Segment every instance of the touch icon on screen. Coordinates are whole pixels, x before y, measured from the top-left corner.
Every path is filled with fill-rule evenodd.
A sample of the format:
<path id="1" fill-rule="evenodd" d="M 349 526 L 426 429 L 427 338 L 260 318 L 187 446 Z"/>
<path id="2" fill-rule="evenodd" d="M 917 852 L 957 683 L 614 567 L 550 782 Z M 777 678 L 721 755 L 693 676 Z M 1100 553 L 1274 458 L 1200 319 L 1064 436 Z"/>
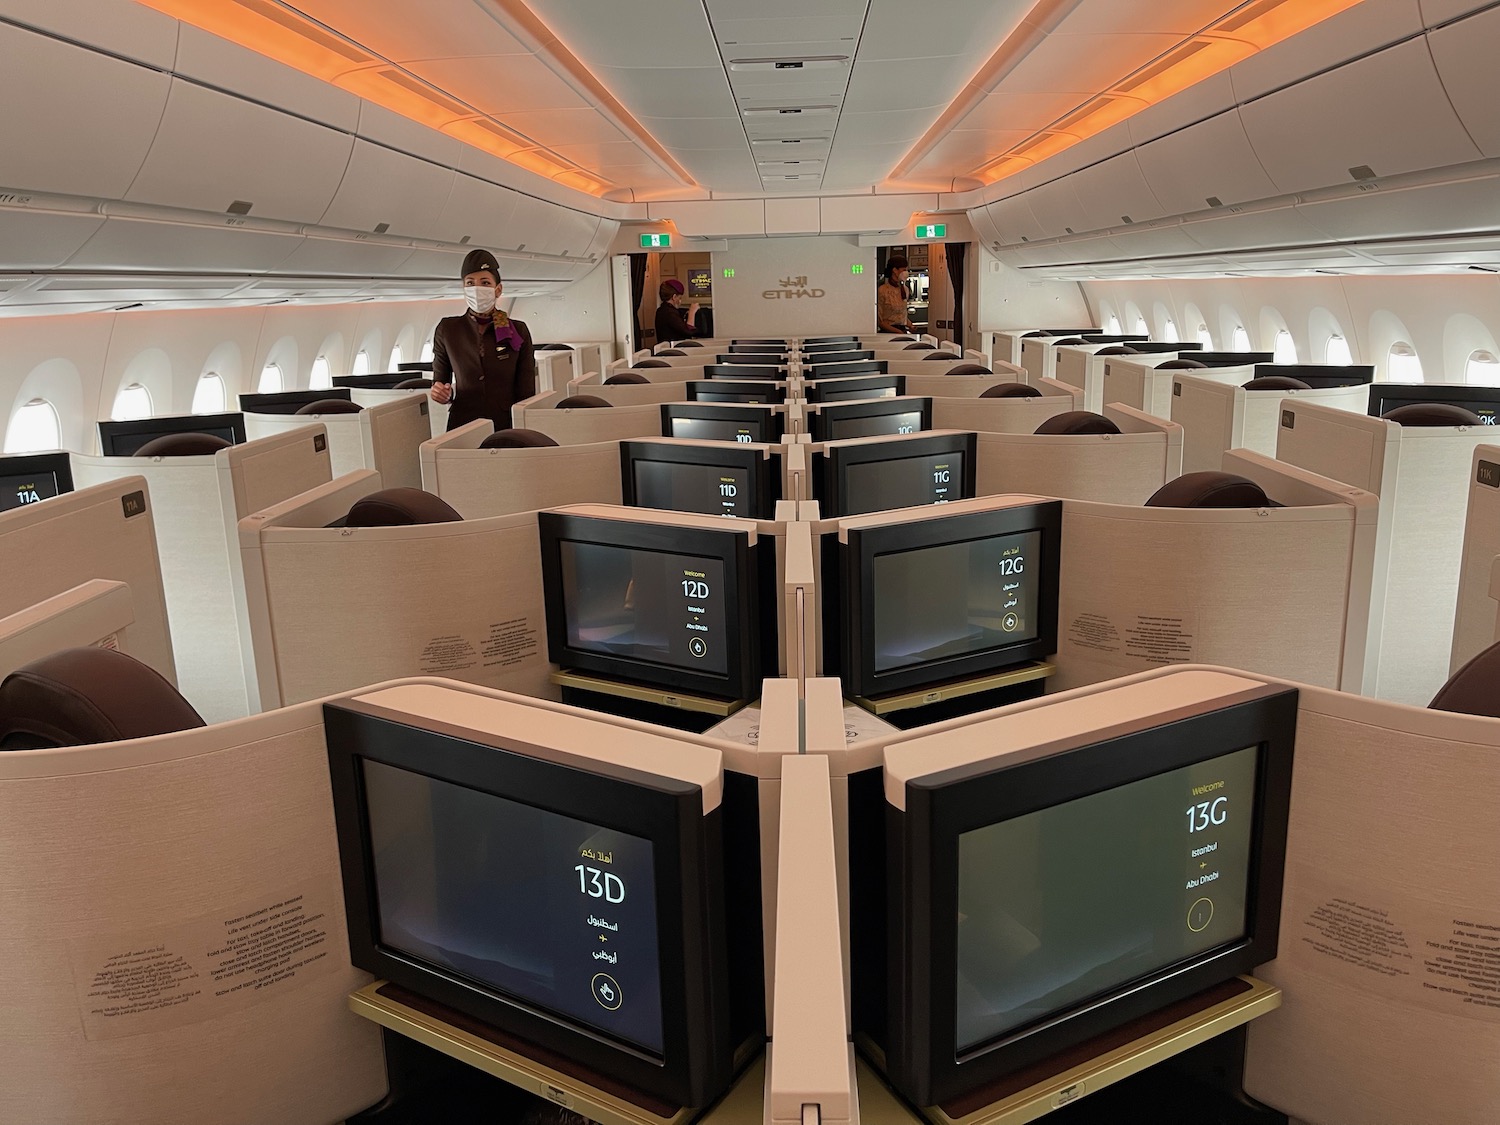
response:
<path id="1" fill-rule="evenodd" d="M 1189 929 L 1196 933 L 1205 930 L 1212 920 L 1214 907 L 1211 899 L 1204 897 L 1195 901 L 1189 909 L 1187 917 L 1187 922 Z"/>
<path id="2" fill-rule="evenodd" d="M 605 1010 L 614 1011 L 619 1009 L 623 1002 L 623 996 L 619 984 L 607 974 L 602 973 L 594 975 L 591 986 L 595 999 Z"/>
<path id="3" fill-rule="evenodd" d="M 689 648 L 693 656 L 700 658 L 704 657 L 707 652 L 707 646 L 705 641 L 699 637 L 695 637 L 690 641 Z"/>

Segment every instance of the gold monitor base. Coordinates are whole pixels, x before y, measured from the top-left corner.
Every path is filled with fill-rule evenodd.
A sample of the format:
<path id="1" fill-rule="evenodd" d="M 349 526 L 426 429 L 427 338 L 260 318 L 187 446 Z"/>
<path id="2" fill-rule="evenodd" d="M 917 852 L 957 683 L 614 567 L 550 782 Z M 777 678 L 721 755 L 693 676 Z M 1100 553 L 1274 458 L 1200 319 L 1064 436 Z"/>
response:
<path id="1" fill-rule="evenodd" d="M 915 692 L 897 693 L 876 698 L 855 697 L 854 702 L 877 716 L 951 700 L 1047 678 L 1055 672 L 1055 665 L 1047 662 L 1032 662 L 1002 672 L 967 680 L 960 680 Z"/>
<path id="2" fill-rule="evenodd" d="M 664 707 L 722 717 L 727 717 L 742 708 L 747 701 L 742 700 L 730 701 L 640 686 L 566 670 L 551 672 L 550 681 L 555 685 L 649 703 Z"/>

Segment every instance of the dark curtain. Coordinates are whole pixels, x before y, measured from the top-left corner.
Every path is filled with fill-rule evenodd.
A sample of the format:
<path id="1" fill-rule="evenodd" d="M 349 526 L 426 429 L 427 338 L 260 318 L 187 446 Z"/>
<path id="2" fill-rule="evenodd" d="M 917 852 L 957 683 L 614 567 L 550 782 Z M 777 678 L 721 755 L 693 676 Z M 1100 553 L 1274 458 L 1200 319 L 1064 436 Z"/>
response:
<path id="1" fill-rule="evenodd" d="M 953 328 L 954 340 L 963 351 L 965 345 L 964 328 L 965 320 L 963 308 L 965 271 L 964 273 L 966 243 L 947 242 L 945 246 L 946 263 L 953 295 Z"/>
<path id="2" fill-rule="evenodd" d="M 640 307 L 645 293 L 645 281 L 648 265 L 648 255 L 644 253 L 631 253 L 630 257 L 631 261 L 631 286 L 633 302 L 632 314 L 636 346 L 638 350 L 646 347 L 639 318 Z"/>

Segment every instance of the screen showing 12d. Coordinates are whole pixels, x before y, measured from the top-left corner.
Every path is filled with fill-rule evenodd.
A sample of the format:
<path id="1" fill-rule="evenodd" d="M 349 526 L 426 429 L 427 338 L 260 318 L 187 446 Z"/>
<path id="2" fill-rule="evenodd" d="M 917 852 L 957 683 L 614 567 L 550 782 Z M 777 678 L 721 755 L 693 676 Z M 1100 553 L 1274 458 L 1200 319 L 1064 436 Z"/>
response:
<path id="1" fill-rule="evenodd" d="M 963 498 L 964 453 L 937 454 L 849 464 L 846 471 L 843 515 L 855 515 L 878 511 L 943 503 Z"/>
<path id="2" fill-rule="evenodd" d="M 879 673 L 970 655 L 1033 639 L 1038 635 L 1038 591 L 1041 560 L 1041 531 L 1030 531 L 875 556 L 873 567 L 874 595 L 874 670 Z"/>
<path id="3" fill-rule="evenodd" d="M 0 475 L 0 511 L 9 510 L 58 496 L 57 474 L 50 472 L 41 472 L 18 475 Z"/>
<path id="4" fill-rule="evenodd" d="M 1252 747 L 961 834 L 959 840 L 957 988 L 957 1044 L 960 1052 L 1082 1003 L 1189 958 L 1242 938 L 1245 933 L 1258 748 Z"/>
<path id="5" fill-rule="evenodd" d="M 753 443 L 761 440 L 759 423 L 745 423 L 722 419 L 673 417 L 671 421 L 671 437 L 698 440 L 732 441 L 742 443 Z"/>
<path id="6" fill-rule="evenodd" d="M 568 646 L 598 654 L 674 667 L 710 675 L 725 675 L 729 668 L 722 560 L 564 540 L 560 545 Z"/>
<path id="7" fill-rule="evenodd" d="M 367 759 L 362 762 L 381 945 L 660 1054 L 664 1049 L 653 847 L 649 840 Z"/>
<path id="8" fill-rule="evenodd" d="M 637 506 L 715 515 L 750 517 L 748 473 L 740 468 L 638 459 L 633 463 Z"/>

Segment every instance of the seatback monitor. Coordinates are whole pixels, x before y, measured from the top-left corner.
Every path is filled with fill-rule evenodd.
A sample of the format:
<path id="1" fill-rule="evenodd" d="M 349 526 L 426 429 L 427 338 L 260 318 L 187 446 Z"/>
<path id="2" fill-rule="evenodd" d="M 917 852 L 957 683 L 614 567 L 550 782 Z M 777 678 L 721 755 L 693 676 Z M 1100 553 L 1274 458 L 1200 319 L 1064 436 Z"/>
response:
<path id="1" fill-rule="evenodd" d="M 716 379 L 690 381 L 686 384 L 689 401 L 749 404 L 779 404 L 785 401 L 786 389 L 773 381 Z"/>
<path id="2" fill-rule="evenodd" d="M 1376 383 L 1370 387 L 1369 415 L 1378 417 L 1401 406 L 1430 403 L 1440 403 L 1460 406 L 1478 415 L 1482 425 L 1496 426 L 1500 417 L 1500 387 L 1465 384 L 1412 384 Z"/>
<path id="3" fill-rule="evenodd" d="M 220 438 L 232 444 L 243 444 L 246 440 L 244 417 L 241 412 L 157 417 L 127 421 L 100 421 L 98 425 L 102 456 L 133 456 L 139 448 L 155 438 L 170 434 L 201 433 Z"/>
<path id="4" fill-rule="evenodd" d="M 1244 352 L 1203 350 L 1194 352 L 1189 358 L 1210 367 L 1225 367 L 1252 366 L 1258 364 L 1270 364 L 1274 359 L 1274 352 L 1248 351 Z"/>
<path id="5" fill-rule="evenodd" d="M 785 367 L 776 367 L 752 365 L 726 364 L 705 364 L 704 375 L 708 380 L 725 379 L 742 381 L 763 379 L 773 381 L 784 381 L 788 372 Z"/>
<path id="6" fill-rule="evenodd" d="M 1262 364 L 1254 366 L 1254 377 L 1285 376 L 1301 380 L 1316 389 L 1328 389 L 1338 387 L 1372 383 L 1374 379 L 1374 365 Z"/>
<path id="7" fill-rule="evenodd" d="M 400 384 L 421 378 L 430 386 L 432 382 L 430 364 L 425 367 L 413 370 L 405 369 L 396 372 L 365 375 L 334 376 L 332 381 L 335 388 L 363 389 L 394 389 Z M 320 395 L 320 398 L 343 397 L 331 395 Z"/>
<path id="8" fill-rule="evenodd" d="M 73 482 L 70 457 L 65 451 L 12 455 L 0 457 L 0 512 L 21 507 L 73 491 Z"/>
<path id="9" fill-rule="evenodd" d="M 775 444 L 782 434 L 782 417 L 769 405 L 761 406 L 694 402 L 690 403 L 670 403 L 662 405 L 662 435 L 668 437 L 728 442 Z"/>
<path id="10" fill-rule="evenodd" d="M 240 410 L 248 413 L 294 415 L 303 407 L 321 401 L 332 399 L 352 400 L 352 395 L 349 386 L 338 386 L 324 390 L 305 390 L 258 394 L 240 394 L 239 399 Z"/>
<path id="11" fill-rule="evenodd" d="M 830 443 L 813 457 L 812 478 L 820 512 L 826 519 L 900 508 L 946 503 L 975 495 L 977 435 L 973 432 L 906 436 L 879 441 L 863 440 Z"/>
<path id="12" fill-rule="evenodd" d="M 804 377 L 809 380 L 822 380 L 830 378 L 857 375 L 883 375 L 889 372 L 889 361 L 873 359 L 840 363 L 805 362 L 803 370 Z"/>
<path id="13" fill-rule="evenodd" d="M 770 454 L 771 446 L 718 442 L 698 444 L 670 441 L 621 441 L 621 479 L 624 504 L 630 506 L 758 519 L 771 519 L 778 496 L 776 461 Z"/>
<path id="14" fill-rule="evenodd" d="M 855 401 L 822 405 L 809 412 L 811 434 L 815 442 L 853 438 L 914 433 L 931 428 L 932 399 L 924 397 L 898 397 Z"/>
<path id="15" fill-rule="evenodd" d="M 906 377 L 901 375 L 876 375 L 865 377 L 861 376 L 826 378 L 805 384 L 805 395 L 808 402 L 819 403 L 883 397 L 897 397 L 905 394 Z"/>

